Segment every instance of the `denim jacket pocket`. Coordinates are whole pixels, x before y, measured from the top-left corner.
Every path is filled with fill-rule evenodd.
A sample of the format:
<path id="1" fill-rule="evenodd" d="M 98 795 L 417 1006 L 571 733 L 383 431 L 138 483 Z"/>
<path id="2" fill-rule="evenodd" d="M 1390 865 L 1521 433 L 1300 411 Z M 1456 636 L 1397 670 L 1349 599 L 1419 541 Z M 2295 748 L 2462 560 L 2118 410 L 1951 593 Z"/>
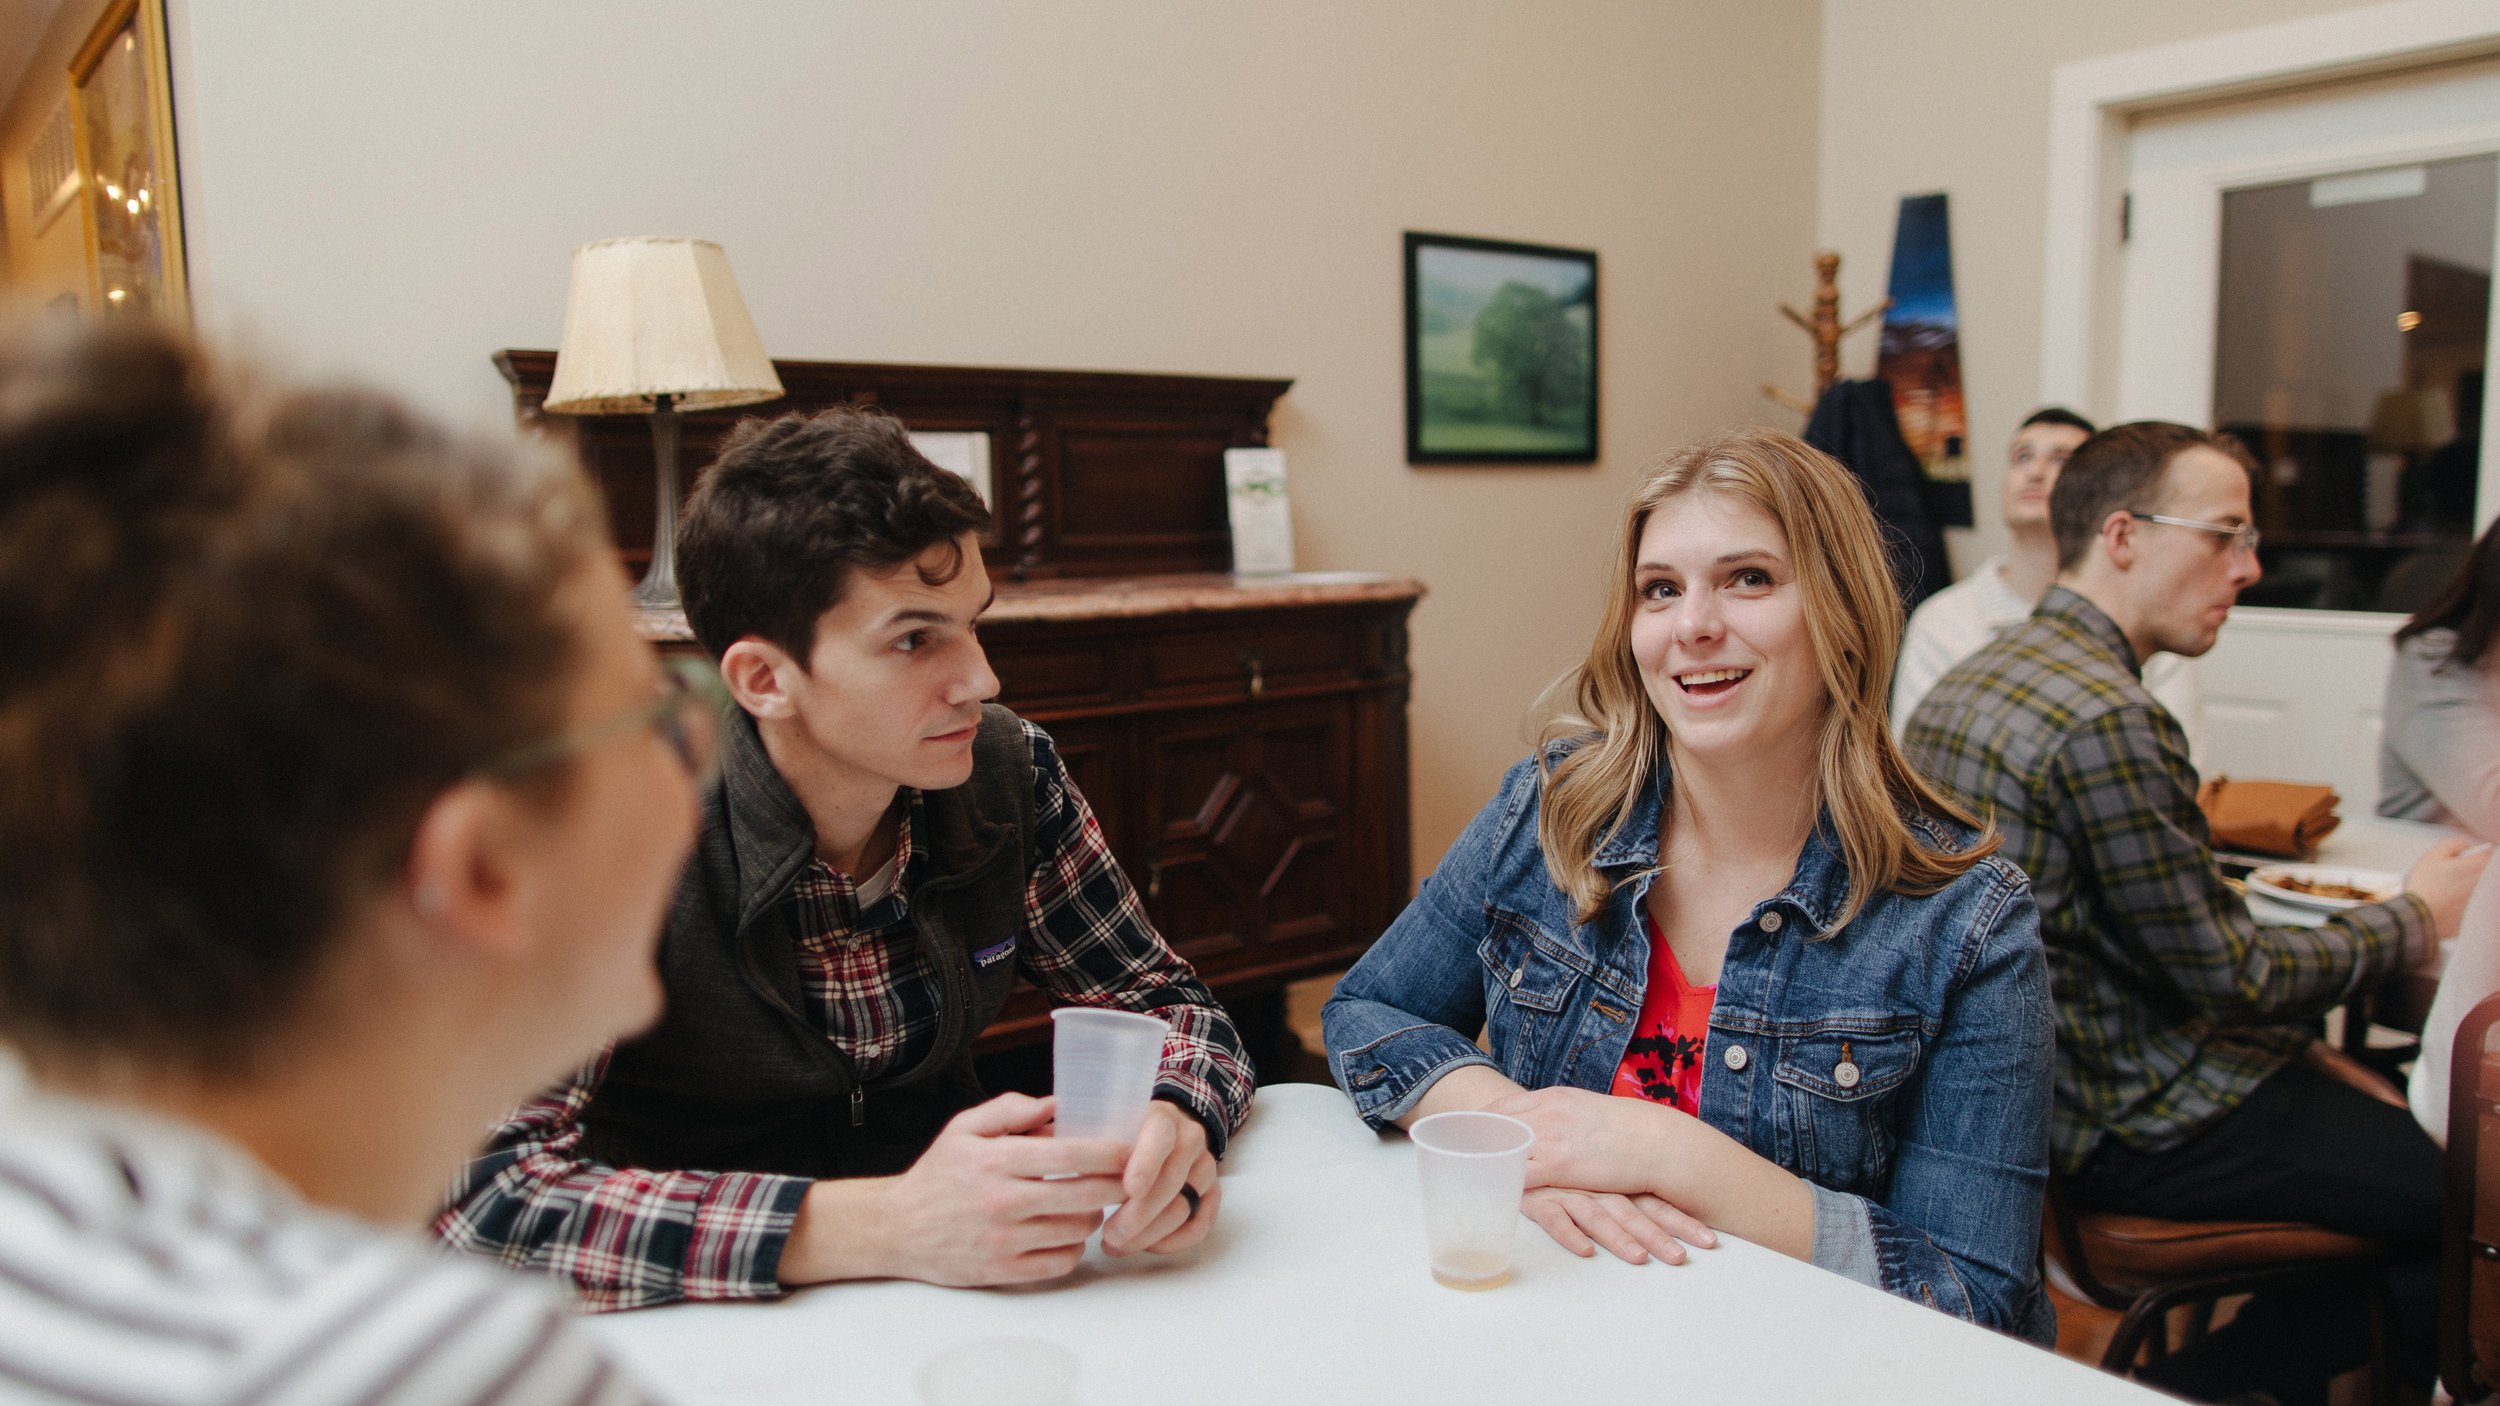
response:
<path id="1" fill-rule="evenodd" d="M 1897 1138 L 1900 1092 L 1918 1070 L 1921 1046 L 1920 1031 L 1915 1022 L 1892 1028 L 1819 1030 L 1781 1040 L 1773 1077 L 1782 1090 L 1781 1117 L 1790 1124 L 1780 1141 L 1795 1148 L 1797 1172 L 1819 1185 L 1880 1200 L 1889 1180 Z"/>
<path id="2" fill-rule="evenodd" d="M 1488 1022 L 1495 1057 L 1514 1080 L 1542 1079 L 1543 1058 L 1572 1003 L 1574 989 L 1588 973 L 1587 965 L 1528 917 L 1490 904 L 1486 905 L 1486 934 L 1478 950 L 1486 969 Z"/>

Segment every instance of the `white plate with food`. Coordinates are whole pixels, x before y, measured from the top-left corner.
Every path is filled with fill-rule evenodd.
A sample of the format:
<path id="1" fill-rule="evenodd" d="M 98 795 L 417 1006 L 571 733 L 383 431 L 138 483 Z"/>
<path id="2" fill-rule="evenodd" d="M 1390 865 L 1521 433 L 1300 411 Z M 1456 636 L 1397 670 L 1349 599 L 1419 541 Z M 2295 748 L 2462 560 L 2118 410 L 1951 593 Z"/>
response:
<path id="1" fill-rule="evenodd" d="M 2256 869 L 2246 878 L 2249 891 L 2280 903 L 2316 911 L 2340 911 L 2393 898 L 2402 891 L 2402 876 L 2387 871 L 2312 864 L 2271 864 Z"/>

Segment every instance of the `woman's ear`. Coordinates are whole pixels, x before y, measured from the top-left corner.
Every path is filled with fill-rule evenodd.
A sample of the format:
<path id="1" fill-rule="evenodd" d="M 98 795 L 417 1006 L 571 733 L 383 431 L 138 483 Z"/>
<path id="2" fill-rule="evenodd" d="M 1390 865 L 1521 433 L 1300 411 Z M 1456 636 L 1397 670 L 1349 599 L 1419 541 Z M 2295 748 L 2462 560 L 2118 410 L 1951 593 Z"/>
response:
<path id="1" fill-rule="evenodd" d="M 438 794 L 421 815 L 410 846 L 404 881 L 404 898 L 422 929 L 456 948 L 499 960 L 521 954 L 531 941 L 521 910 L 520 875 L 513 846 L 521 837 L 515 798 L 489 783 L 469 779 Z"/>
<path id="2" fill-rule="evenodd" d="M 753 636 L 746 636 L 729 646 L 720 660 L 720 672 L 736 703 L 753 718 L 786 718 L 797 710 L 790 688 L 790 675 L 800 670 L 797 662 L 782 648 Z"/>

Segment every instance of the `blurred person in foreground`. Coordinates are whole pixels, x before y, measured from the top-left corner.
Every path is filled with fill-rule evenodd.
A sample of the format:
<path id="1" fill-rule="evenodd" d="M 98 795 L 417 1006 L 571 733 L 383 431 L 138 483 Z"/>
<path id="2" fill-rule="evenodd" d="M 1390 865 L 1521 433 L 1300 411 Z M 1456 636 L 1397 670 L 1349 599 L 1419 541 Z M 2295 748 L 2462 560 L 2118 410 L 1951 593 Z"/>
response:
<path id="1" fill-rule="evenodd" d="M 23 1060 L 0 1104 L 0 1399 L 120 1403 L 608 1403 L 640 1399 L 541 1285 L 438 1255 L 419 1234 L 445 1180 L 499 1110 L 659 1010 L 653 955 L 661 910 L 695 831 L 694 750 L 708 716 L 637 638 L 597 502 L 577 466 L 546 451 L 458 438 L 370 391 L 262 386 L 160 330 L 48 330 L 0 338 L 0 773 L 0 1031 Z"/>
<path id="2" fill-rule="evenodd" d="M 1929 779 L 1973 809 L 1991 814 L 2035 889 L 2058 1000 L 2056 1162 L 2082 1208 L 2186 1220 L 2294 1220 L 2385 1241 L 2400 1367 L 2429 1380 L 2442 1178 L 2439 1154 L 2391 1087 L 2317 1039 L 2318 1021 L 2355 991 L 2434 957 L 2438 938 L 2452 933 L 2486 858 L 2455 839 L 2431 847 L 2391 901 L 2357 906 L 2313 927 L 2259 924 L 2217 868 L 2184 733 L 2140 680 L 2141 661 L 2162 650 L 2193 659 L 2210 650 L 2240 591 L 2260 578 L 2249 490 L 2254 466 L 2235 440 L 2172 423 L 2138 422 L 2102 431 L 2077 449 L 2060 474 L 2051 502 L 2060 574 L 2031 617 L 1948 672 L 1909 718 L 1903 746 Z M 2148 1381 L 2201 1400 L 2254 1390 L 2286 1403 L 2321 1401 L 2328 1379 L 2367 1358 L 2366 1313 L 2350 1293 L 2324 1290 L 2259 1297 L 2225 1327 L 2144 1371 Z"/>
<path id="3" fill-rule="evenodd" d="M 1898 753 L 1883 715 L 1900 615 L 1873 514 L 1847 469 L 1787 434 L 1746 429 L 1668 455 L 1624 509 L 1607 600 L 1585 663 L 1566 677 L 1539 753 L 1517 764 L 1399 918 L 1339 984 L 1322 1017 L 1332 1070 L 1366 1122 L 1386 1128 L 1446 1110 L 1490 1109 L 1534 1127 L 1524 1212 L 1575 1253 L 1677 1262 L 1722 1230 L 1927 1307 L 2045 1345 L 2055 1332 L 2036 1257 L 2047 1156 L 2051 1012 L 2030 888 L 1971 816 L 1923 784 Z"/>

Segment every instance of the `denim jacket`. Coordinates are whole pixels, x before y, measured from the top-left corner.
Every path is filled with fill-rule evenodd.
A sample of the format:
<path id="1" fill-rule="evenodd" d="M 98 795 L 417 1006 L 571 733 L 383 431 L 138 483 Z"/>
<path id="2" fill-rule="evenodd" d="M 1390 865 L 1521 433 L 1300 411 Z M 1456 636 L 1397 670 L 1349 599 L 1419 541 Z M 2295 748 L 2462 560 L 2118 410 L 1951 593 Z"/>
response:
<path id="1" fill-rule="evenodd" d="M 1847 896 L 1849 878 L 1827 815 L 1808 840 L 1788 886 L 1756 906 L 1730 938 L 1708 1031 L 1698 1117 L 1813 1186 L 1817 1263 L 1906 1298 L 2046 1345 L 2055 1323 L 2041 1286 L 2036 1249 L 2049 1156 L 2053 1013 L 2036 912 L 2022 872 L 1991 856 L 1934 895 L 1875 894 L 1845 930 L 1826 931 Z M 1622 828 L 1594 856 L 1620 884 L 1595 922 L 1583 926 L 1547 873 L 1536 827 L 1541 778 L 1524 760 L 1446 854 L 1415 900 L 1339 984 L 1323 1015 L 1331 1071 L 1368 1123 L 1386 1128 L 1442 1076 L 1467 1064 L 1489 1064 L 1521 1085 L 1609 1091 L 1642 1004 L 1649 950 L 1641 907 L 1654 873 L 1667 780 L 1663 766 Z M 1933 844 L 1969 844 L 1936 819 L 1915 818 Z M 1490 1059 L 1472 1040 L 1488 1028 Z"/>

